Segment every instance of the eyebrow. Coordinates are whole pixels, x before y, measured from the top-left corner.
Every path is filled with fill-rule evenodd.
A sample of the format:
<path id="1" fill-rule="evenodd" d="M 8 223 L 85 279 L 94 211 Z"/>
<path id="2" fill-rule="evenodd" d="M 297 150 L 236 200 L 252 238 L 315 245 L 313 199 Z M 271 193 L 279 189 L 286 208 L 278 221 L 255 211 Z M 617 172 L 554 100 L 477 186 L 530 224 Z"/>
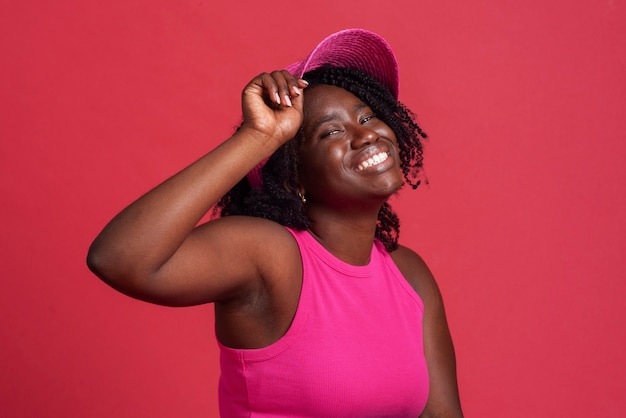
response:
<path id="1" fill-rule="evenodd" d="M 339 118 L 339 116 L 338 112 L 335 112 L 328 114 L 314 122 L 311 127 L 311 131 L 312 133 L 316 132 L 319 127 L 325 123 Z"/>
<path id="2" fill-rule="evenodd" d="M 333 112 L 317 120 L 312 124 L 311 128 L 311 132 L 314 132 L 323 124 L 339 118 L 340 116 L 339 112 Z M 357 112 L 369 107 L 366 103 L 362 102 L 358 102 L 352 109 Z"/>

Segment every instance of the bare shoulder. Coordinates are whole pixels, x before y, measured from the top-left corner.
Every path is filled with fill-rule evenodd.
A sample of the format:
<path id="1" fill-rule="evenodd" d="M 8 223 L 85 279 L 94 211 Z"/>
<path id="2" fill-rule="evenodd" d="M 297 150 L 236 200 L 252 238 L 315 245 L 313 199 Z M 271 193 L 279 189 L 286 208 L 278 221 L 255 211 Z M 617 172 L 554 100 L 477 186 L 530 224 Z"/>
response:
<path id="1" fill-rule="evenodd" d="M 421 417 L 452 417 L 459 418 L 463 416 L 460 405 L 456 375 L 456 362 L 454 349 L 448 326 L 442 299 L 437 283 L 426 264 L 420 256 L 412 250 L 400 245 L 397 250 L 391 253 L 392 258 L 403 275 L 420 296 L 424 303 L 425 308 L 423 321 L 424 351 L 428 367 L 430 385 L 429 398 L 425 409 Z"/>
<path id="2" fill-rule="evenodd" d="M 204 242 L 210 248 L 210 252 L 220 260 L 226 261 L 236 269 L 238 265 L 242 266 L 250 265 L 259 272 L 260 276 L 266 278 L 271 277 L 286 267 L 289 269 L 293 263 L 299 260 L 299 249 L 291 233 L 282 225 L 272 221 L 256 217 L 238 216 L 230 216 L 211 221 L 204 225 L 200 226 L 194 234 L 198 234 L 198 240 Z"/>
<path id="3" fill-rule="evenodd" d="M 245 245 L 248 249 L 258 248 L 261 252 L 292 244 L 295 245 L 292 235 L 287 230 L 284 226 L 272 221 L 257 217 L 243 216 L 227 216 L 229 217 L 219 218 L 206 223 L 198 227 L 194 233 L 207 242 L 211 242 L 217 239 L 221 244 L 225 244 L 229 246 Z"/>
<path id="4" fill-rule="evenodd" d="M 441 297 L 437 284 L 429 268 L 421 256 L 411 249 L 400 244 L 397 249 L 390 254 L 396 265 L 405 278 L 420 296 L 425 304 L 433 300 L 438 301 Z"/>

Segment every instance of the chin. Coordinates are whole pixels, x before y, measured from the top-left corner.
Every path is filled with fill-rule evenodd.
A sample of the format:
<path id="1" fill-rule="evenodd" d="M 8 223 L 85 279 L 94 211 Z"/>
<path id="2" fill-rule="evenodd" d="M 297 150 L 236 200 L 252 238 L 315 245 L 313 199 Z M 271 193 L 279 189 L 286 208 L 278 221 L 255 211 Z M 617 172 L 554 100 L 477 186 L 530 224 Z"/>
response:
<path id="1" fill-rule="evenodd" d="M 386 198 L 390 197 L 395 194 L 403 187 L 404 183 L 403 181 L 391 181 L 387 183 L 382 185 L 376 189 L 380 192 L 380 197 L 384 197 Z"/>

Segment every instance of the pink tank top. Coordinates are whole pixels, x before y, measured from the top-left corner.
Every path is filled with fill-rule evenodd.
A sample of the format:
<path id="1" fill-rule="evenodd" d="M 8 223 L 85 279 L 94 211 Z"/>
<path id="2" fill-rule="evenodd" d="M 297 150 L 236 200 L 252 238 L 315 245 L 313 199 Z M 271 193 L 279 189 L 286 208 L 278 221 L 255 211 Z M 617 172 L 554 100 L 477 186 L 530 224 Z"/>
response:
<path id="1" fill-rule="evenodd" d="M 423 302 L 398 270 L 382 243 L 376 240 L 368 266 L 354 266 L 337 259 L 306 231 L 290 230 L 299 245 L 303 266 L 303 281 L 299 304 L 290 328 L 282 338 L 269 346 L 258 349 L 235 349 L 220 345 L 221 375 L 219 385 L 220 414 L 224 417 L 417 417 L 423 410 L 428 396 L 429 384 L 423 349 L 422 330 Z"/>

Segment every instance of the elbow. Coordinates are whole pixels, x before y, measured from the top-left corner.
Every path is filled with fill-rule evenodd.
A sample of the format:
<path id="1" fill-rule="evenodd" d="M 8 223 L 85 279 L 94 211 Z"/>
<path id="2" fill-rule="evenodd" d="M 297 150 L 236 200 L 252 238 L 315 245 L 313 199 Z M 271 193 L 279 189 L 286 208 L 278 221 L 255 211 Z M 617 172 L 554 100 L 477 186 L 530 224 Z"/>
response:
<path id="1" fill-rule="evenodd" d="M 99 276 L 99 271 L 101 271 L 101 256 L 98 251 L 94 249 L 94 244 L 92 244 L 89 249 L 87 254 L 86 261 L 87 266 L 91 272 Z"/>
<path id="2" fill-rule="evenodd" d="M 89 248 L 86 258 L 87 268 L 105 283 L 112 288 L 121 293 L 137 299 L 160 304 L 154 294 L 154 281 L 151 275 L 138 268 L 138 263 L 127 256 L 123 248 L 111 248 L 107 246 L 102 246 L 98 244 L 98 239 Z"/>
<path id="3" fill-rule="evenodd" d="M 106 281 L 106 272 L 110 270 L 110 263 L 109 261 L 110 257 L 107 257 L 106 251 L 103 251 L 97 244 L 95 241 L 90 247 L 87 254 L 86 261 L 87 266 L 91 272 L 100 278 Z"/>
<path id="4" fill-rule="evenodd" d="M 114 287 L 119 287 L 120 284 L 127 281 L 137 273 L 131 268 L 132 264 L 124 257 L 125 251 L 121 248 L 112 247 L 109 245 L 102 245 L 97 238 L 91 245 L 88 251 L 86 259 L 86 263 L 89 270 L 106 283 Z"/>
<path id="5" fill-rule="evenodd" d="M 92 244 L 87 253 L 86 262 L 87 266 L 91 272 L 109 286 L 114 289 L 124 294 L 129 294 L 129 287 L 131 287 L 127 275 L 123 275 L 123 269 L 119 269 L 119 263 L 115 263 L 115 257 L 109 252 L 100 250 L 96 245 Z"/>

